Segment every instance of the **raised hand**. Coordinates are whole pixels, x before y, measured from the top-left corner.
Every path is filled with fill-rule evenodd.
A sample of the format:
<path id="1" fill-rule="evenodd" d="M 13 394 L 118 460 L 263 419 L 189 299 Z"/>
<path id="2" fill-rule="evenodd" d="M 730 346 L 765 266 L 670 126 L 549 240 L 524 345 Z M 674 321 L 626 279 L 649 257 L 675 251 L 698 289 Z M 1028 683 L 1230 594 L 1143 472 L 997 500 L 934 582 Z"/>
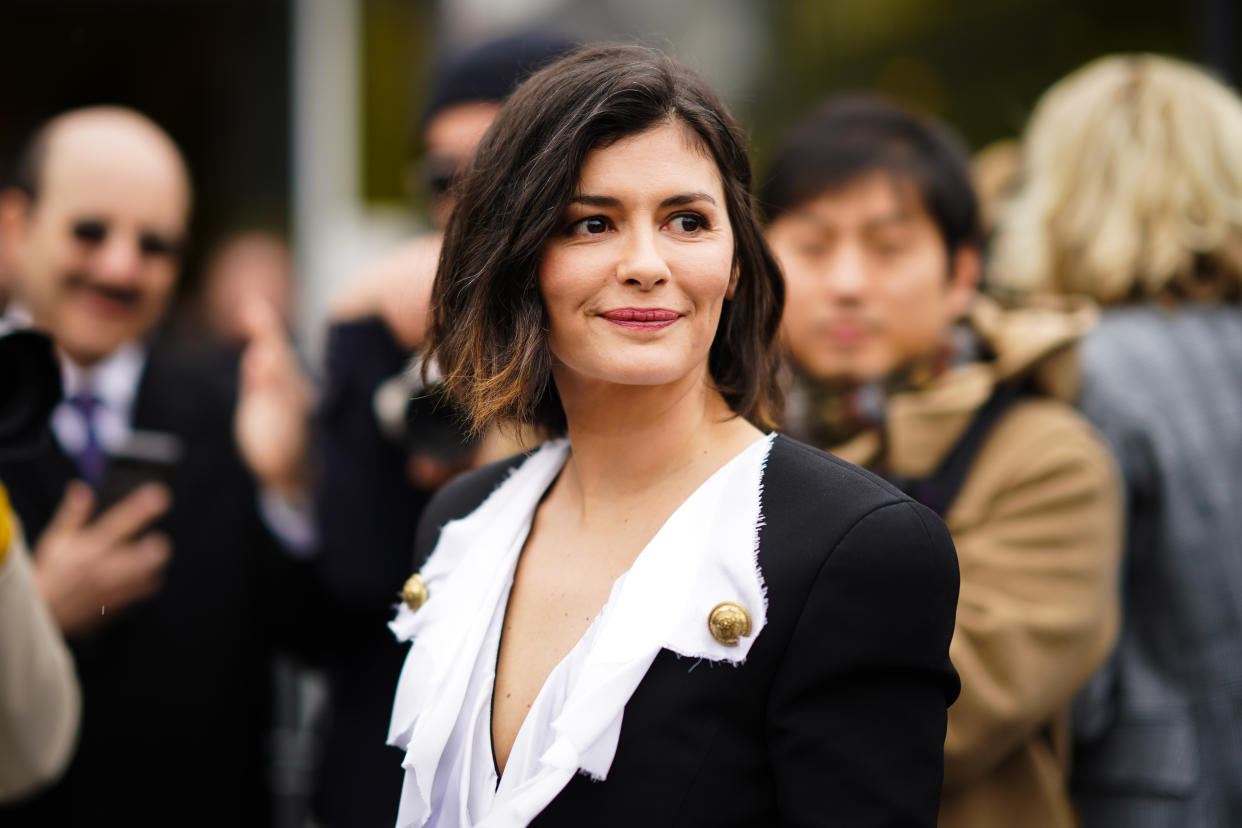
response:
<path id="1" fill-rule="evenodd" d="M 386 257 L 372 264 L 347 282 L 331 304 L 332 321 L 345 322 L 380 316 L 398 342 L 411 351 L 423 344 L 429 315 L 431 291 L 437 267 L 442 238 L 439 234 L 430 234 L 412 240 Z"/>
<path id="2" fill-rule="evenodd" d="M 242 357 L 239 396 L 234 426 L 238 450 L 251 471 L 261 484 L 293 499 L 304 497 L 307 484 L 306 475 L 312 393 L 309 381 L 304 374 L 277 314 L 264 300 L 253 297 L 241 309 L 247 341 Z"/>
<path id="3" fill-rule="evenodd" d="M 159 590 L 161 573 L 171 554 L 169 539 L 158 532 L 143 532 L 171 506 L 171 495 L 165 486 L 153 483 L 142 486 L 92 520 L 93 494 L 85 484 L 75 481 L 69 484 L 60 506 L 34 547 L 35 580 L 45 603 L 66 637 L 90 632 L 126 606 Z"/>

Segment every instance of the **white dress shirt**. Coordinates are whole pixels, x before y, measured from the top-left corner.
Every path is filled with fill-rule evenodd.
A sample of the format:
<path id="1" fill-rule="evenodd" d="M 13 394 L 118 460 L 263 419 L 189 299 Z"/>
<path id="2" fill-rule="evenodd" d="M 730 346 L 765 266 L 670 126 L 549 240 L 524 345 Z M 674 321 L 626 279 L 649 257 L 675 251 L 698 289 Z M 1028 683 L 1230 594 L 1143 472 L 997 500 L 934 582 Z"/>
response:
<path id="1" fill-rule="evenodd" d="M 69 455 L 76 456 L 85 447 L 87 440 L 87 425 L 82 411 L 69 402 L 69 398 L 81 394 L 93 395 L 99 402 L 93 416 L 96 435 L 102 448 L 107 452 L 114 452 L 124 445 L 132 430 L 132 416 L 139 383 L 146 362 L 146 349 L 138 343 L 126 343 L 90 369 L 81 367 L 62 354 L 61 359 L 64 397 L 52 414 L 52 427 L 58 442 Z"/>

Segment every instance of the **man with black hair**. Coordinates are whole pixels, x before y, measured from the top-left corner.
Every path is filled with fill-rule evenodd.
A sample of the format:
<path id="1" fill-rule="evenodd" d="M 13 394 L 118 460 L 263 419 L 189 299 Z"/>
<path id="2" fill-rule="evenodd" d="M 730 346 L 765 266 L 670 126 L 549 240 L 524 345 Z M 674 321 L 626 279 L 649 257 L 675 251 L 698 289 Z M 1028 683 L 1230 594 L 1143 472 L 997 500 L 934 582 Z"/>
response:
<path id="1" fill-rule="evenodd" d="M 949 715 L 940 824 L 952 828 L 1057 828 L 1076 824 L 1065 784 L 1069 757 L 1068 708 L 1075 692 L 1106 656 L 1117 631 L 1116 565 L 1121 543 L 1119 492 L 1113 461 L 1099 439 L 1068 403 L 1075 391 L 1074 344 L 1094 319 L 1090 309 L 1041 307 L 1007 310 L 976 293 L 981 268 L 978 212 L 963 148 L 949 131 L 882 101 L 854 98 L 831 102 L 792 129 L 761 195 L 770 221 L 769 239 L 785 273 L 788 293 L 782 332 L 794 375 L 786 427 L 796 436 L 882 474 L 944 517 L 958 549 L 962 583 L 951 657 L 962 679 L 962 693 Z"/>

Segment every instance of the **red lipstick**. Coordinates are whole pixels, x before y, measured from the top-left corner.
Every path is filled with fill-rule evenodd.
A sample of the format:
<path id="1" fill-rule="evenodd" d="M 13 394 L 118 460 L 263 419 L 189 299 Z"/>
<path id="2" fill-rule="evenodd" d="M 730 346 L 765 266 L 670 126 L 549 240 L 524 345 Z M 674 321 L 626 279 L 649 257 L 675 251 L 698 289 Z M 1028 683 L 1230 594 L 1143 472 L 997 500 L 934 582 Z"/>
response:
<path id="1" fill-rule="evenodd" d="M 639 330 L 658 330 L 669 326 L 679 319 L 681 315 L 675 311 L 665 309 L 621 308 L 605 312 L 600 315 L 609 321 L 622 327 Z"/>

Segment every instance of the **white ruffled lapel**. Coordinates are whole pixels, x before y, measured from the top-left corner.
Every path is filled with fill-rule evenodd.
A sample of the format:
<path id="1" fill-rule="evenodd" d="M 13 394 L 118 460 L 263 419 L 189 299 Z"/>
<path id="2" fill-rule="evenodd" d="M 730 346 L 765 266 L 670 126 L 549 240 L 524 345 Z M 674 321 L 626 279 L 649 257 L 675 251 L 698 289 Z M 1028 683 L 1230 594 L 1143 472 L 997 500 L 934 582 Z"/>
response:
<path id="1" fill-rule="evenodd" d="M 563 466 L 569 450 L 567 440 L 546 443 L 515 470 L 472 514 L 444 525 L 439 540 L 421 572 L 428 588 L 428 601 L 416 612 L 402 604 L 390 626 L 400 640 L 416 639 L 407 656 L 396 690 L 388 743 L 408 750 L 403 765 L 407 770 L 398 825 L 422 825 L 427 819 L 435 771 L 461 710 L 471 673 L 495 606 L 505 600 L 520 549 L 515 538 L 527 535 L 536 504 Z"/>
<path id="2" fill-rule="evenodd" d="M 541 691 L 519 733 L 490 811 L 476 828 L 523 827 L 548 805 L 580 769 L 596 779 L 606 778 L 617 747 L 624 707 L 662 648 L 687 657 L 741 664 L 766 623 L 766 596 L 757 558 L 763 472 L 773 439 L 769 436 L 754 443 L 710 477 L 678 508 L 618 582 L 591 632 L 589 650 L 569 654 L 580 665 L 560 711 L 551 710 Z M 402 606 L 392 627 L 400 638 L 416 637 L 399 681 L 389 742 L 406 749 L 406 777 L 398 826 L 421 826 L 427 821 L 433 779 L 446 743 L 459 715 L 470 675 L 495 607 L 503 601 L 538 502 L 565 462 L 569 445 L 563 439 L 545 445 L 522 465 L 468 518 L 447 524 L 423 572 L 431 598 L 416 614 Z M 752 634 L 729 648 L 713 639 L 706 620 L 712 609 L 723 600 L 739 603 L 751 614 Z"/>

